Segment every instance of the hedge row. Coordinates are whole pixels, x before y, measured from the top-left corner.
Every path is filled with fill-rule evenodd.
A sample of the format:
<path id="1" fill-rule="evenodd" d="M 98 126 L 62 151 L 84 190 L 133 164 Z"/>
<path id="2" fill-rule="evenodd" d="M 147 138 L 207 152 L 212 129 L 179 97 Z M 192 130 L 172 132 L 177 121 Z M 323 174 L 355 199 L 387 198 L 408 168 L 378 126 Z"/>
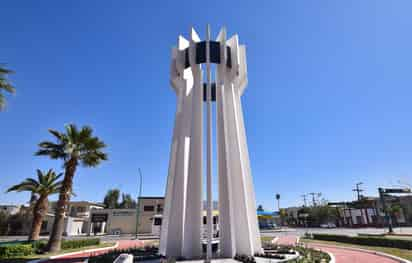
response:
<path id="1" fill-rule="evenodd" d="M 374 246 L 387 247 L 405 249 L 412 249 L 412 240 L 400 239 L 396 239 L 381 237 L 376 237 L 354 236 L 355 237 L 342 235 L 318 234 L 313 234 L 313 239 L 320 240 L 331 241 L 354 244 L 370 246 Z"/>
<path id="2" fill-rule="evenodd" d="M 36 253 L 42 253 L 47 245 L 47 241 L 41 240 L 43 241 L 27 242 L 23 242 L 7 244 L 0 246 L 0 258 L 11 258 L 25 256 L 30 255 Z M 100 245 L 100 239 L 95 238 L 93 239 L 67 240 L 62 240 L 61 246 L 62 250 L 72 249 L 84 247 L 89 246 Z"/>
<path id="3" fill-rule="evenodd" d="M 70 240 L 66 240 L 62 241 L 61 247 L 63 250 L 68 249 L 72 249 L 84 247 L 88 246 L 92 246 L 99 245 L 100 243 L 100 239 L 96 238 L 92 238 L 94 239 L 88 239 Z"/>
<path id="4" fill-rule="evenodd" d="M 35 251 L 34 250 L 31 244 L 14 244 L 10 245 L 0 246 L 0 258 L 9 258 L 16 257 L 27 256 L 33 253 Z"/>

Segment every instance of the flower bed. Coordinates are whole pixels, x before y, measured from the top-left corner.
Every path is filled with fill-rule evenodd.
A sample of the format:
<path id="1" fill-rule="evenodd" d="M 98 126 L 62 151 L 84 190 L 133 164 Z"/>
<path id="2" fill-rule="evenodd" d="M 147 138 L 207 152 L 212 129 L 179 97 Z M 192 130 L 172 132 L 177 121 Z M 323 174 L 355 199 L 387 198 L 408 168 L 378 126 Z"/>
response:
<path id="1" fill-rule="evenodd" d="M 158 253 L 158 248 L 153 246 L 149 246 L 151 247 L 138 248 L 134 248 L 121 250 L 113 250 L 107 253 L 100 255 L 95 256 L 91 256 L 88 261 L 90 263 L 111 263 L 121 254 L 132 254 L 134 258 L 134 262 L 139 261 L 151 260 L 158 259 L 161 257 Z"/>

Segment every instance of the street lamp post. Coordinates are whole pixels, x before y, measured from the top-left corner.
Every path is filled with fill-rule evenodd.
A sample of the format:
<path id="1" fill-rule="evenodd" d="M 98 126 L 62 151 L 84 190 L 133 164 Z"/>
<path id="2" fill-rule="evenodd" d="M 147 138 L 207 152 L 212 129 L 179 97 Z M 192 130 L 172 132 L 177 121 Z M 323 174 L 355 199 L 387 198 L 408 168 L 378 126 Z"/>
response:
<path id="1" fill-rule="evenodd" d="M 139 190 L 137 199 L 136 210 L 136 239 L 138 239 L 138 230 L 139 220 L 140 204 L 140 200 L 142 189 L 142 175 L 140 167 L 138 170 L 139 172 Z"/>

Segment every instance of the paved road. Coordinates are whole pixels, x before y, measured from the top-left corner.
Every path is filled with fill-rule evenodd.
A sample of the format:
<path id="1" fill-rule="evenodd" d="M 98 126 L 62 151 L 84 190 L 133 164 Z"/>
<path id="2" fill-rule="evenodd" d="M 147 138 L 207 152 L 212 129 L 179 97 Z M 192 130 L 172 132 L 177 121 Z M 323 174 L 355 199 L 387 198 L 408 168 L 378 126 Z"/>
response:
<path id="1" fill-rule="evenodd" d="M 335 234 L 344 235 L 355 236 L 359 233 L 364 234 L 382 234 L 387 232 L 387 229 L 379 228 L 336 228 L 332 229 L 318 228 L 287 228 L 280 230 L 265 231 L 261 231 L 262 236 L 274 237 L 278 237 L 288 235 L 298 236 L 302 236 L 306 233 L 316 233 Z M 396 228 L 394 233 L 412 234 L 412 227 L 403 227 L 401 228 Z"/>
<path id="2" fill-rule="evenodd" d="M 388 229 L 380 228 L 337 228 L 333 229 L 315 228 L 285 228 L 280 231 L 278 230 L 265 230 L 261 232 L 261 236 L 267 236 L 272 237 L 290 235 L 299 236 L 303 236 L 306 232 L 311 233 L 320 233 L 339 234 L 344 235 L 355 236 L 359 233 L 368 234 L 379 234 L 386 233 Z M 96 236 L 97 237 L 104 241 L 130 240 L 135 239 L 135 235 L 106 235 L 104 236 Z M 20 240 L 27 240 L 27 236 L 0 236 L 0 242 Z M 412 227 L 404 227 L 400 228 L 394 228 L 395 233 L 412 234 Z M 91 238 L 95 236 L 74 236 L 73 236 L 71 237 L 63 237 L 66 239 L 78 239 Z M 139 239 L 149 239 L 158 238 L 158 236 L 146 235 L 139 235 Z M 47 236 L 42 236 L 41 239 L 47 239 Z"/>

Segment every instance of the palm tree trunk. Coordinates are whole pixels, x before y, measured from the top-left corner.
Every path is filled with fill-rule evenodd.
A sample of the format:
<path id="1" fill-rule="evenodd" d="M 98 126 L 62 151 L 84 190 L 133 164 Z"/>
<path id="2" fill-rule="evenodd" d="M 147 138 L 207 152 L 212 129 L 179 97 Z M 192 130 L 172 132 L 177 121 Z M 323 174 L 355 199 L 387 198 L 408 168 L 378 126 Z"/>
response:
<path id="1" fill-rule="evenodd" d="M 72 191 L 73 179 L 77 165 L 77 160 L 73 158 L 66 163 L 65 168 L 65 175 L 63 181 L 62 187 L 60 192 L 55 213 L 55 218 L 52 230 L 47 247 L 47 252 L 56 252 L 60 251 L 61 247 L 61 241 L 64 229 L 64 225 L 65 215 L 70 200 L 70 196 Z"/>
<path id="2" fill-rule="evenodd" d="M 43 220 L 44 217 L 47 211 L 48 203 L 48 201 L 47 196 L 41 196 L 36 202 L 36 203 L 33 210 L 33 218 L 31 232 L 29 236 L 29 241 L 34 241 L 39 239 L 39 237 Z"/>

